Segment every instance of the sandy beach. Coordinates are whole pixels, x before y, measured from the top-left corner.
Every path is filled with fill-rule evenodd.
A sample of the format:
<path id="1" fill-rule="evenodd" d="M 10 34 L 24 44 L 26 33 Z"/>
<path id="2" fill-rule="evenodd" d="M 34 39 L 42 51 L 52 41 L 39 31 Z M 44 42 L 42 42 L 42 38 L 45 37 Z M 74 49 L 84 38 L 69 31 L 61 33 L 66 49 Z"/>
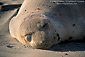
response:
<path id="1" fill-rule="evenodd" d="M 74 42 L 59 44 L 52 47 L 47 50 L 38 49 L 34 49 L 27 47 L 23 45 L 15 39 L 10 36 L 9 32 L 9 28 L 7 27 L 9 27 L 9 23 L 12 17 L 13 17 L 17 14 L 18 10 L 23 2 L 23 0 L 0 0 L 0 57 L 85 57 L 85 42 Z"/>

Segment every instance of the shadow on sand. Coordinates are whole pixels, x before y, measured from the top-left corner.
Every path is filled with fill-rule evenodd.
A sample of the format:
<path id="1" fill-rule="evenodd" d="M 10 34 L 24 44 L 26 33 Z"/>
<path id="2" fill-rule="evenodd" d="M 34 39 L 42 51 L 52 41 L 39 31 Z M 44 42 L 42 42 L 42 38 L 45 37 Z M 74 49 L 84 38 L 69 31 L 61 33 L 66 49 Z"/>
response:
<path id="1" fill-rule="evenodd" d="M 1 8 L 1 12 L 5 11 L 12 10 L 16 8 L 18 8 L 22 5 L 20 4 L 14 4 L 10 5 L 3 5 Z"/>

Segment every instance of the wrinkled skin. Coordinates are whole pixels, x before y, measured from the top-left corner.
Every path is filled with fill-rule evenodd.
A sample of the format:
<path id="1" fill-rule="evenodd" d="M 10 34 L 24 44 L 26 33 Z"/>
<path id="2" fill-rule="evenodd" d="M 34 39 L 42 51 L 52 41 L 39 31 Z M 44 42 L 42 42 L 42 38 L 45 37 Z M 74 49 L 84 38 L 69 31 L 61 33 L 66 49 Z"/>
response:
<path id="1" fill-rule="evenodd" d="M 46 48 L 44 47 L 48 48 L 54 44 L 55 44 L 56 41 L 57 43 L 57 35 L 56 37 L 57 33 L 56 35 L 55 31 L 53 27 L 53 24 L 48 20 L 50 19 L 41 19 L 44 17 L 40 16 L 42 17 L 37 17 L 39 16 L 39 15 L 34 18 L 29 20 L 28 18 L 21 26 L 20 29 L 20 34 L 23 35 L 23 36 L 20 36 L 23 37 L 24 36 L 26 38 L 24 40 L 28 42 L 28 45 L 30 42 L 30 45 L 34 48 Z M 52 45 L 51 42 L 54 42 Z M 24 35 L 22 34 L 26 34 Z"/>
<path id="2" fill-rule="evenodd" d="M 57 34 L 54 28 L 52 23 L 50 21 L 45 15 L 41 14 L 35 14 L 37 15 L 34 14 L 28 17 L 25 17 L 24 21 L 23 21 L 20 26 L 18 23 L 17 28 L 20 29 L 15 32 L 19 34 L 17 36 L 14 32 L 13 34 L 13 31 L 10 30 L 11 36 L 16 37 L 17 37 L 18 40 L 22 43 L 27 46 L 30 46 L 34 48 L 48 48 L 52 46 L 53 44 L 57 44 L 55 43 L 59 41 L 57 41 L 58 39 Z M 12 22 L 11 20 L 10 24 L 14 22 L 13 21 L 17 20 L 16 19 L 12 19 Z M 11 27 L 9 27 L 9 28 L 15 30 Z M 12 26 L 14 25 L 9 25 Z"/>

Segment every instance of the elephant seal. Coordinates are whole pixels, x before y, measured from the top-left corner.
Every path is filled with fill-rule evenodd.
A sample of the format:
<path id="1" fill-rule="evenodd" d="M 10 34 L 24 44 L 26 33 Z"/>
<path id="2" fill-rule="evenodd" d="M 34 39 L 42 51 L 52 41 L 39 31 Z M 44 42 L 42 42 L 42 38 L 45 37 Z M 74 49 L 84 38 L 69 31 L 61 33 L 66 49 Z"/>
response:
<path id="1" fill-rule="evenodd" d="M 18 41 L 27 46 L 32 46 L 34 48 L 48 48 L 55 44 L 59 43 L 66 40 L 78 40 L 78 39 L 80 40 L 84 38 L 85 36 L 85 10 L 84 12 L 85 8 L 84 6 L 83 8 L 84 3 L 75 5 L 64 5 L 62 4 L 58 5 L 57 2 L 59 0 L 55 0 L 56 2 L 48 0 L 24 0 L 24 1 L 17 15 L 11 19 L 10 23 L 9 24 L 9 29 L 11 36 L 17 39 Z M 81 6 L 82 4 L 82 8 Z"/>

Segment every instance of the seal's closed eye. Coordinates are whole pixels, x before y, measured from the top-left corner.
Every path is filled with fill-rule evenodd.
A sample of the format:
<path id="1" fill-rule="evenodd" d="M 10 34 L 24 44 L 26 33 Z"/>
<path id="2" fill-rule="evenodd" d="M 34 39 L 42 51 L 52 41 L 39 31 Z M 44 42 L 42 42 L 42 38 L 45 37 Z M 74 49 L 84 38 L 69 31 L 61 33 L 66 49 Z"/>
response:
<path id="1" fill-rule="evenodd" d="M 43 29 L 47 29 L 48 27 L 48 23 L 45 23 L 42 27 Z"/>

